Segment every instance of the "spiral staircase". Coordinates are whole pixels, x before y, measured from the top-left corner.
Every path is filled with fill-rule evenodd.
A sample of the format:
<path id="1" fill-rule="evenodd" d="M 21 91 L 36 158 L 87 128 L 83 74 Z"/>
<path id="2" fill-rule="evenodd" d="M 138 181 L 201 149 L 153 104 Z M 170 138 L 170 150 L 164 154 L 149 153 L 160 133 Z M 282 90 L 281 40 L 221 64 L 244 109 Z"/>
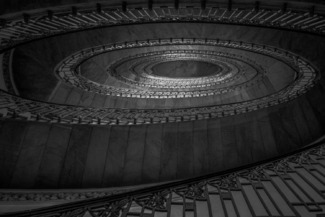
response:
<path id="1" fill-rule="evenodd" d="M 95 217 L 271 217 L 325 217 L 325 82 L 323 74 L 325 67 L 325 5 L 322 1 L 272 0 L 268 1 L 232 0 L 210 1 L 206 0 L 162 1 L 155 0 L 101 1 L 8 1 L 0 1 L 0 152 L 0 216 Z"/>

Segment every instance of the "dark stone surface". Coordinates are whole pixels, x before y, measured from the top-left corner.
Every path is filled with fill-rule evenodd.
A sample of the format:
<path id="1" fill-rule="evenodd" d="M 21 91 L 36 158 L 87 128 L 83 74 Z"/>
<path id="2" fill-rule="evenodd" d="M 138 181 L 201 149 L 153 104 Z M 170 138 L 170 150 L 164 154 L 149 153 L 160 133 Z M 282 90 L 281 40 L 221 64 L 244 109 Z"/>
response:
<path id="1" fill-rule="evenodd" d="M 105 81 L 108 79 L 108 75 L 105 68 L 105 59 L 103 59 L 99 56 L 96 56 L 86 61 L 85 63 L 81 64 L 80 69 L 82 75 L 86 75 L 87 78 L 93 81 L 99 82 L 101 81 Z M 90 73 L 82 73 L 84 72 L 92 72 Z"/>
<path id="2" fill-rule="evenodd" d="M 90 107 L 96 94 L 91 92 L 83 92 L 83 96 L 82 94 L 80 101 L 78 105 L 88 107 Z"/>
<path id="3" fill-rule="evenodd" d="M 209 171 L 209 157 L 210 153 L 209 153 L 208 132 L 208 121 L 206 120 L 202 120 L 195 122 L 193 125 L 193 140 L 192 142 L 194 159 L 193 160 L 194 164 L 193 165 L 193 175 L 196 176 L 208 173 Z"/>
<path id="4" fill-rule="evenodd" d="M 221 137 L 221 126 L 220 119 L 213 119 L 209 120 L 208 121 L 207 125 L 208 131 L 208 149 L 209 153 L 208 157 L 209 163 L 209 171 L 217 171 L 222 170 L 223 167 L 224 169 L 225 162 L 224 162 L 226 157 L 223 154 L 223 147 Z"/>
<path id="5" fill-rule="evenodd" d="M 104 107 L 104 104 L 106 100 L 106 96 L 105 95 L 95 94 L 95 96 L 92 102 L 91 107 Z"/>
<path id="6" fill-rule="evenodd" d="M 33 188 L 37 177 L 46 145 L 50 131 L 51 125 L 44 123 L 31 122 L 28 125 L 20 151 L 19 157 L 17 161 L 10 185 L 11 188 Z"/>
<path id="7" fill-rule="evenodd" d="M 119 186 L 123 184 L 123 175 L 125 163 L 125 159 L 128 142 L 129 130 L 129 126 L 116 126 L 111 128 L 106 158 L 105 167 L 102 183 L 102 187 L 106 187 Z"/>
<path id="8" fill-rule="evenodd" d="M 0 156 L 0 186 L 2 188 L 9 188 L 12 177 L 16 167 L 17 160 L 18 160 L 22 144 L 26 131 L 27 123 L 23 121 L 17 121 L 4 120 L 0 121 L 3 122 L 0 134 L 0 150 L 2 154 Z"/>
<path id="9" fill-rule="evenodd" d="M 73 89 L 73 87 L 66 84 L 60 83 L 56 91 L 54 92 L 54 96 L 52 97 L 51 102 L 60 104 L 64 104 L 69 96 L 71 92 Z M 24 96 L 23 94 L 22 96 Z"/>
<path id="10" fill-rule="evenodd" d="M 54 71 L 55 65 L 59 63 L 54 61 L 53 56 L 57 56 L 57 49 L 53 49 L 53 47 L 58 47 L 52 42 L 47 43 L 43 43 L 38 45 L 36 49 L 32 47 L 25 49 L 22 47 L 17 48 L 14 53 L 13 58 L 13 62 L 12 67 L 14 80 L 19 92 L 22 96 L 34 99 L 43 100 L 47 101 L 49 96 L 50 96 L 58 81 L 54 75 Z M 43 53 L 46 52 L 46 55 Z"/>
<path id="11" fill-rule="evenodd" d="M 150 38 L 186 38 L 201 37 L 225 38 L 250 42 L 251 41 L 264 44 L 273 45 L 278 45 L 280 41 L 294 38 L 293 34 L 289 32 L 283 32 L 276 30 L 248 27 L 231 27 L 226 25 L 206 24 L 197 25 L 188 23 L 174 23 L 170 24 L 159 24 L 159 27 L 154 24 L 148 24 L 142 25 L 104 28 L 68 34 L 37 41 L 18 47 L 15 51 L 13 61 L 13 69 L 15 80 L 17 80 L 17 88 L 21 91 L 22 96 L 39 100 L 48 100 L 51 95 L 53 95 L 51 102 L 90 106 L 93 103 L 83 103 L 85 99 L 90 98 L 94 99 L 93 93 L 82 94 L 75 92 L 61 84 L 60 87 L 55 90 L 58 81 L 54 75 L 54 70 L 58 63 L 68 55 L 81 49 L 104 44 L 120 41 L 121 38 L 126 41 L 136 40 L 146 40 Z M 82 75 L 94 81 L 128 87 L 128 85 L 123 85 L 111 77 L 107 77 L 106 68 L 114 61 L 121 57 L 145 51 L 150 52 L 149 48 L 135 48 L 121 51 L 116 51 L 97 56 L 89 60 L 82 64 L 81 71 Z M 250 58 L 263 65 L 269 72 L 268 77 L 274 88 L 278 90 L 292 80 L 293 76 L 288 66 L 278 63 L 273 59 L 265 56 L 261 56 L 254 53 L 241 51 L 235 49 L 223 48 L 218 48 L 218 51 L 233 53 L 237 53 Z M 146 103 L 141 102 L 142 98 L 137 100 L 141 101 L 135 105 L 139 107 L 153 108 L 156 104 L 154 99 L 148 99 Z M 183 106 L 190 100 L 190 105 L 197 106 L 194 99 L 179 99 Z M 168 46 L 168 49 L 178 50 L 187 46 Z M 212 49 L 208 46 L 196 47 L 191 45 L 195 49 Z M 124 102 L 118 102 L 118 99 L 115 105 L 129 106 Z M 253 76 L 252 72 L 246 73 L 245 79 Z M 235 94 L 231 97 L 227 97 L 233 102 L 236 102 Z M 162 107 L 172 107 L 175 105 L 162 104 Z M 208 74 L 209 70 L 200 70 Z M 210 105 L 208 99 L 204 105 Z M 298 34 L 297 38 L 301 39 L 302 35 Z M 194 70 L 195 67 L 190 67 L 189 70 Z M 249 97 L 254 97 L 254 94 L 250 94 Z M 290 47 L 287 49 L 292 49 L 296 47 Z M 271 91 L 270 87 L 265 89 Z M 223 103 L 221 102 L 214 102 L 217 104 Z"/>
<path id="12" fill-rule="evenodd" d="M 35 184 L 35 188 L 57 188 L 59 185 L 60 178 L 64 162 L 67 149 L 69 143 L 72 126 L 63 125 L 59 124 L 54 124 L 51 128 L 51 132 L 50 132 L 44 153 L 42 159 L 37 177 Z"/>
<path id="13" fill-rule="evenodd" d="M 144 152 L 145 148 L 146 132 L 147 125 L 142 125 L 140 126 L 130 126 L 127 149 L 125 151 L 125 161 L 123 175 L 123 183 L 127 185 L 141 184 L 141 177 L 143 165 Z"/>
<path id="14" fill-rule="evenodd" d="M 221 133 L 222 149 L 222 153 L 224 157 L 224 169 L 231 168 L 233 168 L 239 166 L 239 159 L 238 161 L 239 155 L 238 148 L 236 142 L 234 119 L 233 115 L 226 118 L 221 118 L 220 122 L 221 128 Z"/>
<path id="15" fill-rule="evenodd" d="M 305 95 L 296 100 L 298 101 L 301 108 L 302 113 L 306 120 L 308 120 L 307 123 L 308 128 L 309 128 L 312 135 L 311 139 L 312 138 L 317 138 L 323 135 L 325 131 L 325 129 L 320 123 L 321 120 L 318 119 L 312 108 L 309 103 L 306 95 Z"/>
<path id="16" fill-rule="evenodd" d="M 250 148 L 249 148 L 252 154 L 252 162 L 256 162 L 265 159 L 267 155 L 266 152 L 264 143 L 262 138 L 263 134 L 261 134 L 260 128 L 258 122 L 258 120 L 255 113 L 250 112 L 245 114 L 245 117 L 246 121 L 245 125 L 246 131 L 247 129 L 246 135 L 248 135 L 248 140 L 245 141 L 245 144 L 250 144 Z M 236 115 L 234 117 L 237 119 Z M 239 153 L 241 153 L 240 150 Z M 260 154 L 255 154 L 258 153 Z"/>
<path id="17" fill-rule="evenodd" d="M 137 126 L 98 126 L 82 125 L 66 126 L 53 124 L 6 120 L 0 121 L 0 150 L 3 154 L 0 158 L 0 187 L 31 188 L 53 188 L 108 187 L 172 180 L 190 177 L 223 170 L 254 162 L 299 149 L 325 133 L 325 99 L 324 78 L 321 83 L 317 85 L 306 94 L 291 102 L 245 114 L 199 121 Z M 41 41 L 25 45 L 17 49 L 14 59 L 18 65 L 14 68 L 16 79 L 23 80 L 29 76 L 25 81 L 17 84 L 25 95 L 45 100 L 52 92 L 48 90 L 55 88 L 52 78 L 53 68 L 60 60 L 81 45 L 88 46 L 119 39 L 116 35 L 104 39 L 105 34 L 113 29 L 94 30 L 104 41 L 91 40 L 91 35 L 77 40 L 72 34 L 50 39 L 47 43 Z M 74 89 L 62 83 L 53 96 L 52 102 L 61 103 L 78 104 L 83 106 L 128 107 L 146 108 L 199 106 L 204 103 L 215 104 L 230 103 L 243 100 L 247 100 L 273 93 L 292 78 L 292 74 L 284 75 L 282 68 L 270 60 L 265 60 L 264 64 L 268 66 L 268 70 L 279 71 L 279 76 L 268 75 L 262 83 L 249 89 L 204 98 L 159 100 L 153 99 L 132 99 L 103 96 Z M 173 31 L 180 25 L 174 24 L 165 32 L 158 29 L 151 31 L 152 24 L 141 27 L 150 34 L 143 34 L 131 27 L 127 30 L 120 28 L 114 28 L 125 40 L 137 38 L 145 39 L 161 35 L 181 37 L 190 35 L 194 37 L 209 35 L 237 40 L 245 40 L 279 46 L 293 51 L 307 58 L 321 70 L 325 68 L 324 53 L 319 47 L 325 47 L 324 40 L 314 36 L 308 36 L 275 30 L 259 29 L 251 27 L 236 27 L 237 34 L 227 30 L 230 26 L 222 25 L 209 29 L 211 25 L 205 24 L 187 32 L 181 30 L 189 29 L 194 25 L 187 24 L 179 31 Z M 49 45 L 58 44 L 61 39 L 70 39 L 72 43 L 63 48 L 59 46 L 57 53 L 42 54 L 39 50 L 31 51 L 35 44 L 40 49 L 48 48 Z M 40 85 L 29 83 L 36 74 L 21 75 L 28 70 L 36 69 L 44 72 L 39 79 Z M 33 95 L 34 92 L 44 88 L 44 84 L 48 85 L 41 95 Z M 99 73 L 92 76 L 93 80 L 103 80 Z M 24 68 L 18 64 L 32 63 L 30 67 Z M 301 43 L 302 39 L 317 43 Z M 47 67 L 43 64 L 47 61 L 52 62 Z M 262 60 L 255 56 L 257 62 Z M 243 82 L 248 77 L 242 77 Z"/>
<path id="18" fill-rule="evenodd" d="M 237 125 L 235 127 L 235 133 L 234 135 L 238 149 L 238 153 L 240 153 L 240 157 L 238 159 L 240 165 L 243 165 L 248 164 L 252 162 L 253 158 L 252 153 L 254 152 L 249 148 L 247 148 L 247 143 L 252 144 L 251 137 L 251 132 L 248 126 L 247 127 L 245 123 L 246 121 L 246 114 L 242 114 L 237 117 L 236 116 L 237 121 Z"/>
<path id="19" fill-rule="evenodd" d="M 232 168 L 272 157 L 295 150 L 305 145 L 323 135 L 322 120 L 317 117 L 321 111 L 317 106 L 323 102 L 312 99 L 312 105 L 309 104 L 310 98 L 303 96 L 297 100 L 274 107 L 240 115 L 189 122 L 133 126 L 98 126 L 78 125 L 68 126 L 55 124 L 37 123 L 29 123 L 9 120 L 1 121 L 2 125 L 0 129 L 0 150 L 6 154 L 1 156 L 0 161 L 6 167 L 1 167 L 2 175 L 0 181 L 1 187 L 7 187 L 26 188 L 30 187 L 41 188 L 67 188 L 110 187 L 172 180 L 191 177 Z"/>
<path id="20" fill-rule="evenodd" d="M 180 122 L 178 125 L 177 146 L 177 178 L 179 179 L 183 179 L 187 177 L 192 177 L 193 175 L 194 158 L 193 141 L 193 122 Z"/>
<path id="21" fill-rule="evenodd" d="M 101 186 L 104 173 L 105 165 L 106 160 L 107 156 L 108 145 L 111 131 L 111 126 L 106 126 L 104 127 L 97 127 L 92 129 L 89 145 L 85 167 L 83 173 L 82 183 L 82 187 L 87 188 L 96 187 Z"/>
<path id="22" fill-rule="evenodd" d="M 162 63 L 160 63 L 156 65 L 152 68 L 152 74 L 157 76 L 175 78 L 180 78 L 201 77 L 215 75 L 221 72 L 222 68 L 218 65 L 206 62 L 196 61 L 185 60 L 183 61 L 170 61 Z"/>
<path id="23" fill-rule="evenodd" d="M 282 124 L 283 122 L 284 129 L 287 133 L 287 137 L 293 141 L 297 146 L 300 146 L 302 144 L 299 133 L 297 129 L 296 124 L 292 115 L 292 113 L 293 107 L 291 102 L 287 102 L 288 106 L 284 108 L 280 108 L 278 111 L 278 115 L 281 116 Z"/>
<path id="24" fill-rule="evenodd" d="M 163 124 L 163 133 L 162 144 L 163 142 L 161 153 L 161 158 L 160 163 L 161 161 L 160 174 L 160 181 L 165 181 L 178 178 L 177 177 L 177 157 L 178 141 L 177 143 L 178 137 L 178 123 L 172 124 L 173 123 L 169 123 L 167 124 Z"/>
<path id="25" fill-rule="evenodd" d="M 265 148 L 265 152 L 266 156 L 264 157 L 268 158 L 277 156 L 279 152 L 278 151 L 276 144 L 276 142 L 273 131 L 269 116 L 267 109 L 262 109 L 256 112 L 256 113 L 259 129 L 262 136 L 264 148 Z"/>
<path id="26" fill-rule="evenodd" d="M 314 113 L 317 118 L 323 129 L 325 129 L 325 91 L 321 85 L 319 84 L 313 88 L 313 90 L 307 93 L 307 97 L 310 105 L 313 110 Z"/>
<path id="27" fill-rule="evenodd" d="M 68 98 L 67 96 L 65 103 L 64 101 L 64 104 L 71 105 L 78 105 L 78 104 L 80 101 L 82 94 L 83 96 L 83 91 L 81 89 L 77 88 L 73 88 L 69 94 Z"/>
<path id="28" fill-rule="evenodd" d="M 275 107 L 271 107 L 268 109 L 270 121 L 274 135 L 275 140 L 276 142 L 277 150 L 281 153 L 287 153 L 291 150 L 295 150 L 296 149 L 300 147 L 296 144 L 294 142 L 288 135 L 288 132 L 286 131 L 286 127 L 283 122 L 281 118 L 281 114 L 279 114 L 279 110 L 280 108 Z"/>
<path id="29" fill-rule="evenodd" d="M 300 101 L 296 100 L 290 103 L 291 107 L 290 111 L 293 119 L 295 123 L 297 132 L 300 138 L 302 144 L 304 144 L 312 142 L 313 134 L 309 128 L 308 125 L 309 120 L 309 116 L 307 120 L 303 112 L 301 106 L 300 108 L 299 102 Z"/>
<path id="30" fill-rule="evenodd" d="M 147 128 L 147 132 L 151 132 L 146 135 L 146 137 L 145 146 L 143 159 L 142 176 L 142 182 L 144 183 L 149 182 L 153 182 L 160 179 L 159 175 L 160 177 L 161 159 L 163 142 L 162 138 L 163 134 L 162 128 L 163 130 L 163 126 L 162 124 L 158 124 L 156 125 L 148 125 Z"/>
<path id="31" fill-rule="evenodd" d="M 92 127 L 85 125 L 73 125 L 72 130 L 64 162 L 64 165 L 61 174 L 59 188 L 82 188 L 82 182 L 83 174 L 87 158 L 88 152 L 89 142 L 91 134 Z"/>

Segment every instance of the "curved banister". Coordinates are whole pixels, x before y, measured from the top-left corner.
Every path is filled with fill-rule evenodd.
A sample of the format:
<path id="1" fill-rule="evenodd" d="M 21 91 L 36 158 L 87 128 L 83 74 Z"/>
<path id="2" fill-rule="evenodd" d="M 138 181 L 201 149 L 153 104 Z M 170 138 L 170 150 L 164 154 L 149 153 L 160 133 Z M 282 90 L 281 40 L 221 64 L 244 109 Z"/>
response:
<path id="1" fill-rule="evenodd" d="M 2 90 L 0 98 L 1 102 L 0 111 L 3 117 L 14 118 L 21 118 L 30 120 L 56 123 L 114 125 L 125 124 L 131 125 L 136 124 L 147 124 L 173 122 L 195 120 L 221 117 L 254 111 L 258 108 L 265 108 L 292 100 L 302 95 L 315 85 L 320 76 L 316 72 L 315 67 L 302 58 L 294 54 L 284 50 L 268 46 L 243 42 L 206 39 L 196 39 L 191 42 L 199 45 L 212 44 L 215 46 L 222 46 L 239 49 L 241 48 L 248 51 L 270 56 L 277 59 L 280 59 L 298 72 L 298 77 L 293 83 L 274 94 L 260 98 L 246 101 L 242 103 L 230 103 L 226 105 L 197 107 L 174 109 L 142 109 L 130 108 L 126 109 L 120 108 L 92 108 L 69 105 L 63 105 L 46 102 L 42 102 L 35 100 L 29 100 L 3 92 Z M 105 45 L 97 47 L 86 49 L 73 54 L 66 58 L 60 66 L 59 64 L 58 74 L 60 73 L 63 79 L 66 73 L 70 73 L 69 76 L 73 84 L 78 84 L 79 77 L 74 78 L 72 73 L 79 64 L 89 58 L 95 55 L 112 50 L 117 50 L 129 47 L 113 45 L 114 48 L 108 49 L 111 45 Z M 102 90 L 108 91 L 98 85 L 92 85 L 97 88 L 91 91 L 101 94 Z M 186 39 L 167 39 L 172 43 L 185 43 Z M 139 46 L 146 46 L 139 42 L 126 42 L 122 44 L 131 44 Z M 79 84 L 81 88 L 85 86 L 87 92 L 89 84 L 93 82 Z M 253 85 L 252 80 L 246 85 Z M 307 79 L 302 80 L 306 73 Z M 202 96 L 210 94 L 203 92 Z M 76 62 L 71 66 L 70 61 Z M 146 41 L 151 44 L 151 39 Z"/>
<path id="2" fill-rule="evenodd" d="M 106 215 L 97 215 L 99 216 L 113 216 L 113 212 L 118 211 L 118 216 L 127 216 L 125 210 L 130 208 L 131 203 L 135 201 L 140 205 L 149 209 L 158 211 L 169 212 L 168 207 L 168 203 L 166 206 L 167 195 L 176 193 L 181 197 L 187 198 L 191 200 L 203 201 L 207 199 L 204 191 L 214 194 L 214 192 L 208 189 L 208 185 L 216 189 L 221 193 L 223 191 L 232 191 L 230 190 L 242 191 L 242 185 L 249 183 L 262 182 L 270 179 L 270 176 L 280 175 L 283 173 L 294 172 L 296 168 L 306 165 L 315 165 L 321 164 L 325 168 L 325 164 L 319 163 L 318 160 L 325 160 L 325 142 L 321 141 L 289 153 L 255 163 L 224 171 L 184 180 L 172 182 L 158 186 L 151 187 L 110 196 L 63 204 L 50 207 L 12 213 L 0 214 L 0 216 L 13 216 L 17 217 L 30 216 L 70 216 L 69 213 L 80 212 L 78 216 L 83 216 L 89 211 L 95 210 L 101 208 L 112 213 L 107 212 Z M 144 202 L 158 196 L 164 198 L 164 204 L 165 210 L 154 206 Z M 323 202 L 316 201 L 313 203 L 320 204 L 325 203 L 325 195 L 319 195 L 323 198 Z M 106 208 L 115 206 L 115 209 L 106 209 Z M 198 188 L 194 193 L 193 188 Z M 241 179 L 245 179 L 244 183 Z M 318 190 L 317 193 L 322 194 Z M 314 183 L 308 183 L 312 185 Z M 90 215 L 95 217 L 96 215 Z"/>
<path id="3" fill-rule="evenodd" d="M 290 9 L 296 11 L 292 13 L 288 10 L 283 11 L 283 5 L 272 5 L 264 4 L 256 9 L 256 3 L 252 1 L 243 5 L 239 4 L 232 4 L 231 8 L 221 3 L 215 4 L 211 3 L 203 7 L 198 4 L 181 4 L 181 8 L 175 8 L 173 4 L 157 4 L 153 7 L 148 7 L 148 4 L 139 4 L 135 6 L 131 5 L 122 10 L 120 6 L 115 4 L 101 7 L 101 3 L 93 4 L 95 8 L 85 10 L 74 7 L 69 7 L 70 11 L 63 11 L 60 13 L 58 9 L 55 12 L 47 10 L 42 12 L 38 11 L 34 17 L 32 12 L 21 17 L 17 18 L 2 19 L 2 28 L 0 28 L 0 50 L 4 51 L 19 44 L 45 37 L 89 29 L 98 28 L 109 26 L 159 22 L 199 22 L 220 23 L 240 25 L 249 25 L 254 26 L 293 30 L 321 35 L 325 33 L 325 29 L 321 12 L 317 7 L 319 14 L 315 14 L 315 5 L 310 4 L 310 8 L 306 9 L 302 7 L 295 8 L 295 5 L 291 5 Z M 167 15 L 157 17 L 157 12 L 166 8 L 176 10 L 186 10 L 188 5 L 188 9 L 208 10 L 210 11 L 207 16 L 201 14 L 197 15 L 187 14 L 183 16 Z M 227 18 L 223 12 L 219 15 L 215 13 L 210 13 L 211 11 L 220 10 L 233 14 Z M 144 17 L 132 15 L 132 12 L 141 11 L 146 15 Z M 263 12 L 268 14 L 264 16 L 253 16 Z M 109 13 L 119 13 L 122 15 L 114 15 Z M 10 31 L 5 29 L 10 27 Z M 147 13 L 150 12 L 154 11 L 156 13 Z"/>
<path id="4" fill-rule="evenodd" d="M 1 216 L 117 216 L 125 217 L 129 214 L 144 217 L 147 211 L 152 217 L 155 212 L 165 213 L 169 217 L 178 207 L 183 213 L 190 212 L 195 216 L 204 205 L 208 217 L 213 217 L 212 199 L 219 198 L 224 212 L 229 211 L 225 207 L 226 202 L 233 204 L 234 211 L 238 214 L 243 207 L 238 206 L 238 200 L 247 206 L 247 211 L 253 216 L 262 216 L 255 213 L 264 211 L 270 216 L 299 216 L 301 210 L 314 213 L 324 212 L 325 197 L 324 190 L 319 186 L 325 186 L 325 148 L 324 143 L 320 142 L 288 154 L 249 165 L 230 170 L 171 183 L 159 186 L 107 197 L 76 202 L 57 206 L 22 212 L 0 215 Z M 236 108 L 226 111 L 218 110 L 218 106 L 183 109 L 172 109 L 164 110 L 164 114 L 160 113 L 157 109 L 139 110 L 142 116 L 138 119 L 132 117 L 125 118 L 124 114 L 129 113 L 135 109 L 99 109 L 62 105 L 29 100 L 6 93 L 1 91 L 0 112 L 4 117 L 17 119 L 21 118 L 36 121 L 45 121 L 53 123 L 86 124 L 130 124 L 176 122 L 187 119 L 196 120 L 207 118 L 220 117 L 257 110 L 256 100 L 248 101 L 248 106 L 244 108 L 231 104 Z M 308 33 L 324 36 L 323 17 L 317 15 L 297 13 L 287 21 L 282 23 L 277 21 L 270 22 L 266 19 L 272 16 L 286 15 L 286 8 L 279 12 L 273 11 L 263 20 L 233 19 L 213 18 L 209 19 L 200 16 L 197 20 L 190 17 L 164 20 L 156 20 L 150 17 L 142 23 L 175 22 L 208 22 L 276 28 Z M 29 24 L 25 21 L 11 24 L 16 34 L 9 33 L 9 39 L 1 40 L 2 52 L 23 43 L 59 34 L 55 31 L 47 30 L 37 30 L 35 34 L 22 32 L 18 27 L 29 28 Z M 66 25 L 59 26 L 56 30 L 63 33 L 116 25 L 125 25 L 121 20 L 113 23 L 100 20 L 100 11 L 94 15 L 99 22 L 92 25 L 86 24 L 78 24 L 73 27 Z M 266 203 L 258 191 L 263 192 L 265 196 L 275 208 L 272 212 L 265 205 L 259 210 L 247 195 L 254 192 L 258 195 L 262 202 Z M 285 97 L 285 98 L 262 102 L 260 108 L 263 108 L 283 102 L 287 102 L 298 97 L 312 87 L 314 84 L 305 87 L 302 91 Z M 47 21 L 46 17 L 36 20 L 31 20 L 35 29 L 41 29 L 41 26 L 54 25 L 54 21 L 66 20 L 67 16 L 63 15 L 58 19 Z M 297 201 L 293 202 L 285 196 L 288 188 L 291 192 L 295 186 L 311 202 L 307 202 L 296 193 Z M 304 21 L 295 25 L 291 25 L 292 20 L 297 18 L 302 15 Z M 142 19 L 134 20 L 129 19 L 126 24 L 140 24 Z M 89 21 L 90 15 L 77 13 L 71 19 L 76 21 L 79 16 L 87 16 Z M 282 189 L 276 184 L 275 179 L 287 186 L 287 189 Z M 270 190 L 273 185 L 274 192 L 278 192 L 278 202 Z M 228 6 L 226 12 L 233 12 L 234 6 Z M 244 185 L 252 188 L 253 192 L 246 192 Z M 234 192 L 240 193 L 242 197 L 234 198 Z M 112 114 L 117 111 L 114 115 L 105 119 L 105 115 Z M 314 194 L 314 199 L 307 189 L 312 190 Z M 317 18 L 314 22 L 310 22 L 310 17 Z M 138 10 L 129 6 L 126 10 Z M 303 183 L 308 183 L 305 190 Z M 273 215 L 273 211 L 280 215 Z M 87 117 L 87 112 L 92 113 Z M 302 25 L 308 21 L 308 25 Z M 140 209 L 132 209 L 136 206 Z M 278 205 L 283 201 L 282 206 Z M 256 12 L 262 8 L 258 8 Z"/>

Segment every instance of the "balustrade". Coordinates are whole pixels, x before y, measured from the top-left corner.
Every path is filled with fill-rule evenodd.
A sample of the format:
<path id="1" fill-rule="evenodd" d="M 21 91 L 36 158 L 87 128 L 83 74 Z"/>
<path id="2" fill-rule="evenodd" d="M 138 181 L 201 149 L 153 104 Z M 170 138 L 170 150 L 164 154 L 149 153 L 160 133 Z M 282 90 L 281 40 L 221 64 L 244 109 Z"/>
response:
<path id="1" fill-rule="evenodd" d="M 97 192 L 76 193 L 72 195 L 68 193 L 41 193 L 35 194 L 11 193 L 0 193 L 0 200 L 10 199 L 12 201 L 25 197 L 29 200 L 36 200 L 41 197 L 45 200 L 59 199 L 64 200 L 80 200 L 71 203 L 21 212 L 3 214 L 7 216 L 21 217 L 26 216 L 46 216 L 50 217 L 63 216 L 95 217 L 114 216 L 166 217 L 189 216 L 219 217 L 234 216 L 271 216 L 298 217 L 312 217 L 325 212 L 325 146 L 323 141 L 306 147 L 298 151 L 254 164 L 231 170 L 156 186 L 118 192 L 114 195 L 110 192 Z"/>

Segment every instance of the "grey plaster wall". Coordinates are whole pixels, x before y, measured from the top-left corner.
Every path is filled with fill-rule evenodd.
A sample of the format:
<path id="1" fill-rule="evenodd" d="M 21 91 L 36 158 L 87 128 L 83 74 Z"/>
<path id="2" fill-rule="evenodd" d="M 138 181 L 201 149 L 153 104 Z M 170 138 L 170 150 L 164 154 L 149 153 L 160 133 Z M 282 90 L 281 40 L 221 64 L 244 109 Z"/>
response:
<path id="1" fill-rule="evenodd" d="M 149 125 L 117 126 L 65 125 L 9 120 L 0 120 L 0 152 L 4 154 L 0 156 L 0 188 L 77 188 L 106 187 L 141 184 L 187 178 L 224 170 L 255 162 L 295 150 L 311 142 L 324 134 L 325 126 L 325 87 L 319 84 L 309 93 L 289 103 L 249 113 L 221 118 L 188 122 Z"/>
<path id="2" fill-rule="evenodd" d="M 54 69 L 60 61 L 69 55 L 81 49 L 116 42 L 164 38 L 215 38 L 248 42 L 252 42 L 281 47 L 282 43 L 286 45 L 286 49 L 291 50 L 300 45 L 299 40 L 303 40 L 304 35 L 283 31 L 250 27 L 244 27 L 224 25 L 208 24 L 172 23 L 174 24 L 147 24 L 98 29 L 59 36 L 37 41 L 17 48 L 14 54 L 13 65 L 14 76 L 17 87 L 24 98 L 25 97 L 40 100 L 48 100 L 58 81 L 54 76 Z M 257 97 L 254 93 L 262 93 L 266 90 L 278 89 L 291 77 L 283 77 L 285 69 L 277 63 L 266 58 L 261 57 L 251 54 L 249 57 L 266 66 L 266 69 L 276 73 L 269 73 L 265 83 L 261 83 L 252 94 L 245 94 L 246 96 L 239 96 L 235 92 L 221 96 L 208 97 L 202 101 L 196 103 L 197 99 L 194 99 L 190 102 L 185 102 L 189 99 L 179 100 L 181 105 L 189 104 L 194 106 L 201 105 L 208 105 L 210 101 L 216 104 L 225 102 L 214 98 L 224 98 L 231 102 L 236 102 L 235 98 L 251 99 Z M 99 104 L 90 99 L 96 99 L 94 94 L 81 91 L 63 84 L 53 94 L 52 102 L 59 103 L 65 103 L 74 105 L 97 106 Z M 120 55 L 123 57 L 129 50 L 125 50 L 112 57 L 114 53 L 105 55 L 105 61 L 99 56 L 91 60 L 83 67 L 84 75 L 97 81 L 105 80 L 105 65 Z M 306 39 L 311 42 L 308 46 L 304 44 L 306 50 L 300 53 L 305 53 L 309 50 L 318 49 L 318 44 L 313 37 Z M 121 104 L 126 107 L 124 99 L 118 103 L 110 103 L 118 101 L 115 97 L 107 97 L 108 105 L 113 106 Z M 143 99 L 138 99 L 136 105 L 142 106 L 151 105 L 157 105 L 157 100 L 150 101 L 142 103 Z M 166 103 L 161 102 L 166 108 L 176 104 L 171 100 L 166 100 Z M 120 84 L 110 77 L 105 83 L 113 83 L 118 86 Z M 83 99 L 87 99 L 87 103 L 84 104 Z M 103 98 L 103 96 L 97 96 L 97 98 Z M 237 51 L 227 51 L 230 52 L 239 52 Z M 176 47 L 170 49 L 177 49 L 177 45 Z M 133 103 L 130 107 L 134 107 Z"/>
<path id="3" fill-rule="evenodd" d="M 321 78 L 320 82 L 306 94 L 297 99 L 287 103 L 250 113 L 221 118 L 198 121 L 151 125 L 123 126 L 64 125 L 8 120 L 0 120 L 0 150 L 2 154 L 0 158 L 0 188 L 68 188 L 105 187 L 145 183 L 186 178 L 236 167 L 292 151 L 306 145 L 324 134 L 325 126 L 325 79 Z M 172 25 L 176 28 L 178 24 L 168 24 L 171 28 L 166 28 L 166 33 L 178 38 L 186 35 L 185 29 L 189 29 L 189 33 L 196 37 L 211 35 L 224 39 L 239 40 L 277 46 L 293 51 L 311 61 L 323 73 L 325 66 L 323 49 L 325 45 L 322 37 L 289 32 L 249 27 L 231 27 L 224 25 L 213 26 L 209 24 L 193 27 L 193 24 L 183 24 L 184 31 L 173 31 Z M 34 46 L 45 46 L 42 41 L 28 45 L 22 46 L 16 54 L 25 55 L 26 61 L 33 60 L 41 67 L 47 67 L 44 76 L 51 76 L 53 66 L 62 57 L 77 49 L 78 45 L 82 46 L 97 45 L 103 42 L 80 37 L 80 41 L 59 48 L 59 55 L 49 55 L 36 49 L 29 59 L 25 51 Z M 147 35 L 135 35 L 128 29 L 120 30 L 127 39 L 147 38 Z M 97 96 L 85 96 L 85 101 L 92 102 L 91 97 L 99 103 L 103 101 Z M 42 63 L 48 58 L 53 58 L 48 67 Z M 29 77 L 18 73 L 16 68 L 17 75 L 21 76 L 19 80 Z M 144 25 L 149 35 L 151 25 Z M 108 34 L 106 42 L 113 40 Z M 94 30 L 99 34 L 105 34 L 100 30 Z M 50 41 L 60 39 L 53 37 Z M 265 80 L 266 87 L 271 88 L 268 84 Z M 69 36 L 61 36 L 61 40 Z M 87 40 L 92 41 L 88 45 Z"/>

